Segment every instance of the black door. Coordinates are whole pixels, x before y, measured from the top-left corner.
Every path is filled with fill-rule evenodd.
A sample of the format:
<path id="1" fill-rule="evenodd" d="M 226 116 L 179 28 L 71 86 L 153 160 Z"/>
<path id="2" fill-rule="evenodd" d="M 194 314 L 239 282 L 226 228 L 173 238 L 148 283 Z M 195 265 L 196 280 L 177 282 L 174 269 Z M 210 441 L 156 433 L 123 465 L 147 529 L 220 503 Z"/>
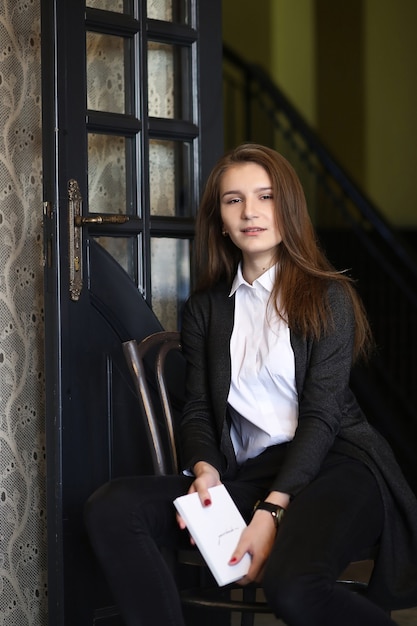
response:
<path id="1" fill-rule="evenodd" d="M 192 283 L 191 254 L 194 218 L 202 181 L 222 149 L 221 52 L 220 0 L 44 0 L 42 5 L 45 289 L 49 560 L 49 621 L 55 625 L 119 624 L 110 596 L 93 558 L 83 529 L 82 512 L 84 502 L 95 488 L 112 477 L 151 470 L 147 447 L 137 414 L 138 407 L 122 355 L 121 342 L 133 337 L 139 338 L 158 328 L 177 329 L 181 308 Z"/>

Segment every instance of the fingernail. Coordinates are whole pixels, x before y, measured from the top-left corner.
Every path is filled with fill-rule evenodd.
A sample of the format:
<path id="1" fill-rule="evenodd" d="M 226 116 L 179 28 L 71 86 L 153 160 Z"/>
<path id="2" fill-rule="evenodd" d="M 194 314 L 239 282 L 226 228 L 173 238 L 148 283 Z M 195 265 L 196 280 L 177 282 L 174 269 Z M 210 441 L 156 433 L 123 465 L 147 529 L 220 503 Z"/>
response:
<path id="1" fill-rule="evenodd" d="M 210 506 L 211 504 L 211 500 L 208 498 L 207 497 L 204 501 L 204 506 Z"/>
<path id="2" fill-rule="evenodd" d="M 229 562 L 231 564 L 235 563 L 237 560 L 237 558 L 236 557 L 232 557 Z"/>

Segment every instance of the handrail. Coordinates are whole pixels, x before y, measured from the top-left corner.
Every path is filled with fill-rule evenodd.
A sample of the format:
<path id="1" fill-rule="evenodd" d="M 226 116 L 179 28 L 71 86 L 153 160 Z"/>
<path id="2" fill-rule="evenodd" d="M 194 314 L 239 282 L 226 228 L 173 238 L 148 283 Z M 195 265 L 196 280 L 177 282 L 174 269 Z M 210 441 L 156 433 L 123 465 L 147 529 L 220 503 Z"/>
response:
<path id="1" fill-rule="evenodd" d="M 325 169 L 339 184 L 341 188 L 359 209 L 362 215 L 368 220 L 383 239 L 391 246 L 393 251 L 407 268 L 417 281 L 417 264 L 392 228 L 375 205 L 349 176 L 306 121 L 282 91 L 270 78 L 260 66 L 245 61 L 230 48 L 224 44 L 223 51 L 224 58 L 240 69 L 246 75 L 245 84 L 245 90 L 247 101 L 250 97 L 250 83 L 254 83 L 270 97 L 276 109 L 283 112 L 289 121 L 294 131 L 301 135 L 313 154 L 319 159 Z"/>

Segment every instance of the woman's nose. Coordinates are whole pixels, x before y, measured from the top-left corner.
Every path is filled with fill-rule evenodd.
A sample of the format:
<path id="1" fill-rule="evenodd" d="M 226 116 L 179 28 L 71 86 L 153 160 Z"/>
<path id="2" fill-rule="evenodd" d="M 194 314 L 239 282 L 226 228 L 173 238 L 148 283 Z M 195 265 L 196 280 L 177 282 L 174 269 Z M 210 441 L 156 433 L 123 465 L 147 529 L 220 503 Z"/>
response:
<path id="1" fill-rule="evenodd" d="M 253 201 L 249 199 L 246 199 L 242 204 L 242 217 L 247 220 L 255 218 L 257 215 L 256 208 Z"/>

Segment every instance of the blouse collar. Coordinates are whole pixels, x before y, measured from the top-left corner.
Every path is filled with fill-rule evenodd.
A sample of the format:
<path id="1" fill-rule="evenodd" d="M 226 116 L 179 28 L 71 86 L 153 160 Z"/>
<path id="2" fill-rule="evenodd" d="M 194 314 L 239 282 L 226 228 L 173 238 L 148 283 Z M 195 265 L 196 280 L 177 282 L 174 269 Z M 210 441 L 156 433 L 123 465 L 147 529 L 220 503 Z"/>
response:
<path id="1" fill-rule="evenodd" d="M 229 297 L 233 296 L 240 286 L 245 285 L 250 288 L 256 288 L 257 284 L 260 285 L 270 293 L 272 292 L 274 286 L 276 275 L 277 269 L 277 265 L 274 265 L 262 274 L 251 284 L 246 281 L 243 275 L 242 270 L 242 263 L 240 262 L 238 266 L 237 271 L 230 290 Z"/>

